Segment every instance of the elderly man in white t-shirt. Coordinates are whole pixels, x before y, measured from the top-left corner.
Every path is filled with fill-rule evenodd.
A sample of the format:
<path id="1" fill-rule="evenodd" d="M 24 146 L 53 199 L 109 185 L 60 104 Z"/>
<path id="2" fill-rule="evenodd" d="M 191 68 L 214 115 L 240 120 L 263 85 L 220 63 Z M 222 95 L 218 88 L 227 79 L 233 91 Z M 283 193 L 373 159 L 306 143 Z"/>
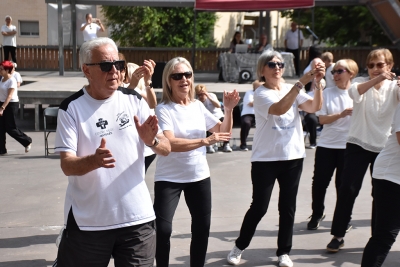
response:
<path id="1" fill-rule="evenodd" d="M 55 152 L 60 154 L 61 168 L 69 181 L 65 199 L 64 212 L 64 222 L 66 227 L 59 245 L 57 267 L 94 266 L 107 266 L 112 255 L 116 266 L 129 266 L 152 267 L 154 263 L 155 249 L 155 215 L 150 195 L 145 182 L 144 147 L 151 147 L 154 152 L 167 157 L 171 149 L 170 144 L 159 129 L 157 116 L 151 116 L 149 106 L 143 98 L 132 90 L 125 91 L 118 89 L 121 72 L 126 63 L 119 59 L 116 43 L 108 38 L 97 38 L 82 45 L 80 51 L 80 60 L 83 72 L 90 83 L 62 102 L 58 114 Z"/>
<path id="2" fill-rule="evenodd" d="M 88 13 L 87 15 L 86 13 L 86 23 L 83 23 L 81 26 L 80 30 L 83 32 L 84 42 L 97 38 L 97 32 L 99 31 L 103 32 L 106 30 L 105 29 L 99 18 L 94 19 L 92 18 L 92 14 Z"/>
<path id="3" fill-rule="evenodd" d="M 16 26 L 11 24 L 12 20 L 11 16 L 7 15 L 5 19 L 6 24 L 1 27 L 1 33 L 3 36 L 3 42 L 2 42 L 4 54 L 4 60 L 9 60 L 9 54 L 11 54 L 11 57 L 13 62 L 17 62 L 16 59 L 16 38 L 17 30 Z"/>

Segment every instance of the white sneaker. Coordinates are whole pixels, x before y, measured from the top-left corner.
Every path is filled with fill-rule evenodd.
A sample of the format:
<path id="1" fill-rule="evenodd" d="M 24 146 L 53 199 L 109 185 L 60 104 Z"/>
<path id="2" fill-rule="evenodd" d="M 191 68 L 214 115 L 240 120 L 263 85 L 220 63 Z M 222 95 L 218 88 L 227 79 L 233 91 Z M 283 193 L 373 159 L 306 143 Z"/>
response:
<path id="1" fill-rule="evenodd" d="M 212 145 L 211 146 L 207 146 L 206 148 L 206 152 L 210 154 L 215 153 L 215 151 Z"/>
<path id="2" fill-rule="evenodd" d="M 227 145 L 224 145 L 223 150 L 223 152 L 232 152 L 232 150 L 229 144 L 225 144 Z"/>
<path id="3" fill-rule="evenodd" d="M 228 263 L 232 265 L 238 265 L 240 263 L 241 257 L 242 254 L 244 250 L 241 250 L 235 246 L 233 248 L 228 255 L 227 258 Z"/>
<path id="4" fill-rule="evenodd" d="M 283 267 L 292 267 L 293 265 L 293 263 L 290 258 L 287 254 L 284 254 L 278 257 L 278 266 Z"/>

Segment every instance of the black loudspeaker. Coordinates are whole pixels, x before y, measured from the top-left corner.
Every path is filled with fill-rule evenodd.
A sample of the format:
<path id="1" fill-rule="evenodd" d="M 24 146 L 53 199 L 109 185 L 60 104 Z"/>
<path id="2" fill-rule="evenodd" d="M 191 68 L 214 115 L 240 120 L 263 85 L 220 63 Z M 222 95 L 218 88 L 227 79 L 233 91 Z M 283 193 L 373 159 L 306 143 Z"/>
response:
<path id="1" fill-rule="evenodd" d="M 162 77 L 163 71 L 166 65 L 166 62 L 156 62 L 156 65 L 154 69 L 154 73 L 152 77 L 152 82 L 153 88 L 162 88 Z"/>

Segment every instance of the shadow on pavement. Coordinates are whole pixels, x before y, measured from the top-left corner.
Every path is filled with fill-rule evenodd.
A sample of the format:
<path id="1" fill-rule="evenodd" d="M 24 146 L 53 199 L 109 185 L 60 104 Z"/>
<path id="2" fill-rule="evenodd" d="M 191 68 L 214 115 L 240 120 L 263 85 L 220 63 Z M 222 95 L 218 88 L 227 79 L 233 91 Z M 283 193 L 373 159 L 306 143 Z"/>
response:
<path id="1" fill-rule="evenodd" d="M 55 241 L 58 236 L 59 235 L 35 235 L 33 236 L 20 237 L 12 238 L 6 238 L 0 239 L 0 248 L 18 248 L 41 244 L 54 244 L 55 246 Z M 0 266 L 4 266 L 1 263 L 0 264 Z"/>

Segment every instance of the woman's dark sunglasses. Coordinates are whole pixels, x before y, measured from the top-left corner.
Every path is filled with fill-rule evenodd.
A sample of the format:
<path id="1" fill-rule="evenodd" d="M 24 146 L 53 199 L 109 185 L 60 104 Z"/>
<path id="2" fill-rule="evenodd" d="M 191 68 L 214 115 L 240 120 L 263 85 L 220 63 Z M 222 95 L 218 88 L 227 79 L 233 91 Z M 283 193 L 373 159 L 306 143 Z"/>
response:
<path id="1" fill-rule="evenodd" d="M 284 68 L 285 64 L 286 63 L 280 62 L 268 62 L 264 65 L 267 65 L 269 68 L 274 69 L 276 68 L 277 65 L 280 69 Z"/>
<path id="2" fill-rule="evenodd" d="M 347 70 L 343 69 L 339 69 L 337 70 L 332 70 L 331 73 L 333 75 L 336 73 L 340 75 L 341 74 L 344 72 L 347 72 Z"/>
<path id="3" fill-rule="evenodd" d="M 100 67 L 100 68 L 103 72 L 107 72 L 111 71 L 111 70 L 114 65 L 116 69 L 119 70 L 119 71 L 124 69 L 125 67 L 125 61 L 123 60 L 117 60 L 119 61 L 110 62 L 92 63 L 86 63 L 84 64 L 88 66 L 99 65 Z"/>
<path id="4" fill-rule="evenodd" d="M 378 62 L 380 63 L 371 63 L 367 64 L 367 66 L 369 69 L 373 69 L 375 66 L 376 64 L 377 68 L 382 68 L 387 64 L 383 62 Z"/>
<path id="5" fill-rule="evenodd" d="M 181 80 L 183 77 L 184 75 L 186 79 L 190 79 L 192 76 L 192 72 L 188 71 L 190 72 L 176 73 L 174 73 L 170 75 L 170 78 L 177 81 Z"/>

